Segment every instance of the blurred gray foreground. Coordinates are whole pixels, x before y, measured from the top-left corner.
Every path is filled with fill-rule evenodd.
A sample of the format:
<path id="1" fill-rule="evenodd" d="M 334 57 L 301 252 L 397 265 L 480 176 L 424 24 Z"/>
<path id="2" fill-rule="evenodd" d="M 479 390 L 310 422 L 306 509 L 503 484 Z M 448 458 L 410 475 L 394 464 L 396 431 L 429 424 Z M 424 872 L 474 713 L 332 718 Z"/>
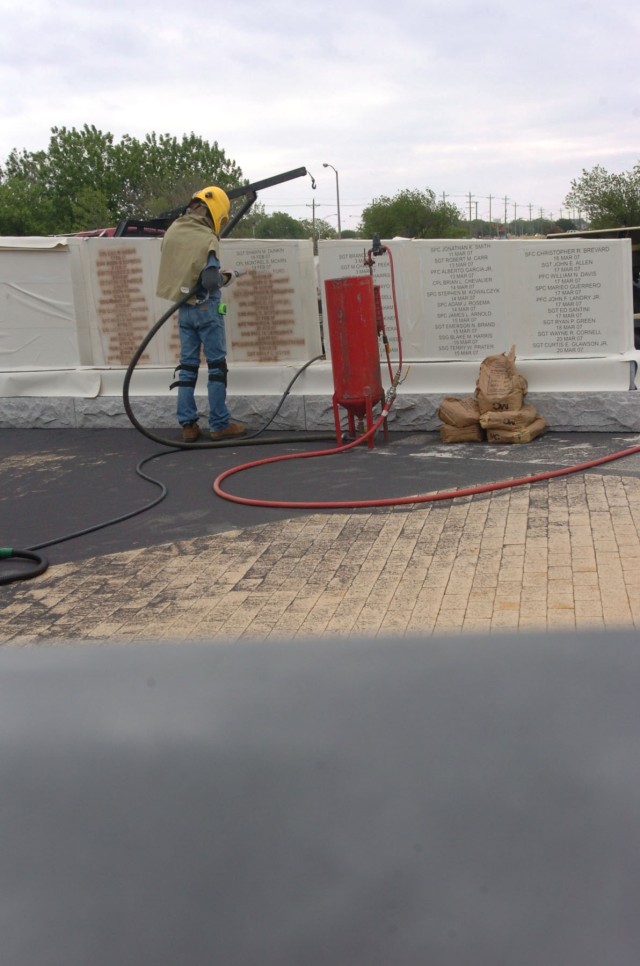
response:
<path id="1" fill-rule="evenodd" d="M 640 946 L 638 817 L 640 813 L 640 653 L 636 634 L 594 633 L 415 639 L 109 646 L 0 650 L 0 746 L 2 858 L 0 865 L 0 959 L 9 966 L 163 966 L 199 963 L 325 966 L 497 966 L 637 965 Z"/>

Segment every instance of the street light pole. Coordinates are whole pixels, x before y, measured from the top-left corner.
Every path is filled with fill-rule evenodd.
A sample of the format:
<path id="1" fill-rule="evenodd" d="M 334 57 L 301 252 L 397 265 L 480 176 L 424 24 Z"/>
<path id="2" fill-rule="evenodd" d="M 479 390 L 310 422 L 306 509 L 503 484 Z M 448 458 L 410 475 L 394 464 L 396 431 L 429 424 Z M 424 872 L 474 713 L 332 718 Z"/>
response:
<path id="1" fill-rule="evenodd" d="M 332 165 L 328 163 L 323 163 L 323 167 L 329 167 L 333 170 L 335 174 L 336 186 L 337 208 L 338 232 L 338 238 L 341 238 L 341 227 L 340 206 L 339 183 L 339 179 L 338 170 Z"/>

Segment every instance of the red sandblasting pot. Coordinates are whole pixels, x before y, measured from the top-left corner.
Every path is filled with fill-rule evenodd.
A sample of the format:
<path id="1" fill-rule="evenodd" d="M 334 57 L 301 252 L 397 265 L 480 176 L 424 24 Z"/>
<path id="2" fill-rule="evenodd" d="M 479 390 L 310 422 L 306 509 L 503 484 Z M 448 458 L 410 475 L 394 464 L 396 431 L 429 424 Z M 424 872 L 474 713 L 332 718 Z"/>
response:
<path id="1" fill-rule="evenodd" d="M 372 405 L 385 400 L 382 387 L 373 280 L 369 275 L 325 280 L 327 316 L 334 387 L 334 400 L 361 420 Z"/>

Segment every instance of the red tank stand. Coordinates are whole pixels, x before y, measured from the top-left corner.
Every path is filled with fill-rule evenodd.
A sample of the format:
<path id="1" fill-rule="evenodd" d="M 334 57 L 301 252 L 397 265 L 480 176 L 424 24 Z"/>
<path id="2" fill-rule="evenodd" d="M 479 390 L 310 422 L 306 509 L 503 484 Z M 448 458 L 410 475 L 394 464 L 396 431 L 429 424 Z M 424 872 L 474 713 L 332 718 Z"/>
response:
<path id="1" fill-rule="evenodd" d="M 337 398 L 338 394 L 334 393 L 332 399 L 337 442 L 340 446 L 343 441 L 339 409 L 341 405 L 347 412 L 348 430 L 351 437 L 356 438 L 356 414 L 361 421 L 363 415 L 361 411 L 362 407 L 362 401 L 356 406 L 361 412 L 355 412 L 353 403 L 346 402 Z M 384 393 L 373 402 L 371 396 L 366 396 L 364 400 L 367 432 L 374 426 L 373 409 L 373 404 L 380 403 L 384 408 L 385 396 Z M 388 425 L 386 416 L 383 422 L 383 432 L 384 440 L 388 441 Z M 374 434 L 368 438 L 368 449 L 374 448 Z"/>

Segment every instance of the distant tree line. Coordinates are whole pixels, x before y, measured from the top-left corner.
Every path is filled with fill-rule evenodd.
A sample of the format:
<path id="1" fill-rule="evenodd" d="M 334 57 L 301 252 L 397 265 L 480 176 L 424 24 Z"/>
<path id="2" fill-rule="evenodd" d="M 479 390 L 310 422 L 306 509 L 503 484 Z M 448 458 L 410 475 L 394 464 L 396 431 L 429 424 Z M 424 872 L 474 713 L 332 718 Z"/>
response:
<path id="1" fill-rule="evenodd" d="M 13 150 L 6 161 L 0 165 L 0 235 L 44 235 L 68 233 L 115 225 L 125 217 L 149 218 L 178 206 L 196 190 L 213 179 L 224 188 L 242 184 L 242 171 L 215 142 L 210 144 L 194 134 L 186 135 L 180 140 L 169 135 L 148 134 L 142 141 L 126 135 L 117 143 L 111 133 L 104 133 L 86 124 L 82 129 L 52 128 L 48 150 L 32 152 Z"/>
<path id="2" fill-rule="evenodd" d="M 48 235 L 72 233 L 117 225 L 124 218 L 151 219 L 184 203 L 199 188 L 211 182 L 230 189 L 247 182 L 240 168 L 215 141 L 210 143 L 192 133 L 179 139 L 168 134 L 148 133 L 141 141 L 126 134 L 120 141 L 88 124 L 81 129 L 53 127 L 47 150 L 33 152 L 14 149 L 0 167 L 0 235 Z M 437 199 L 433 190 L 402 190 L 392 197 L 381 195 L 364 208 L 357 231 L 342 231 L 342 237 L 373 237 L 447 238 L 542 233 L 583 228 L 587 222 L 560 218 L 556 223 L 546 219 L 518 220 L 501 227 L 497 222 L 465 221 L 456 205 Z M 613 176 L 599 165 L 572 182 L 565 202 L 594 228 L 640 225 L 640 162 L 629 172 Z M 277 238 L 335 238 L 336 231 L 324 219 L 296 219 L 284 212 L 266 213 L 263 206 L 256 203 L 234 230 L 234 237 Z"/>

